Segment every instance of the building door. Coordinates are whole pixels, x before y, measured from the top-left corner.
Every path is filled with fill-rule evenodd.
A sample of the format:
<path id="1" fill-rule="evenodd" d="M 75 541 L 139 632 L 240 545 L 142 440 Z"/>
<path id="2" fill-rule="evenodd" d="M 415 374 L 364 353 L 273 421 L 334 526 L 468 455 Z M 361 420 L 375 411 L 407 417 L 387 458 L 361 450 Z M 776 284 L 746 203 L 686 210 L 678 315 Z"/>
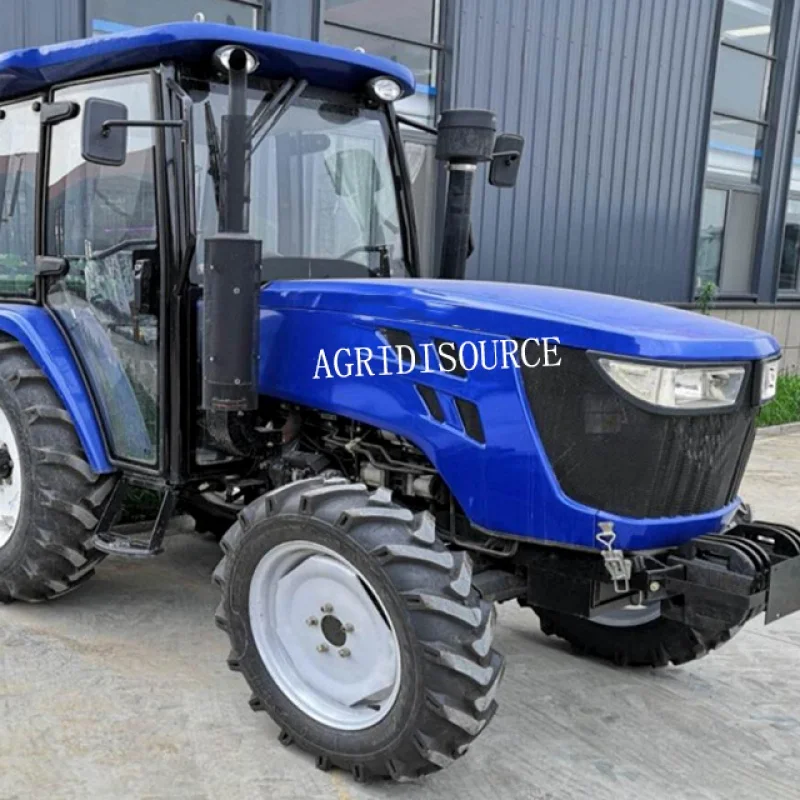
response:
<path id="1" fill-rule="evenodd" d="M 159 273 L 159 257 L 155 170 L 155 134 L 152 128 L 127 129 L 127 156 L 122 166 L 102 166 L 84 161 L 82 154 L 82 113 L 53 127 L 51 136 L 46 209 L 46 254 L 66 258 L 69 271 L 49 286 L 46 301 L 61 322 L 73 344 L 87 376 L 106 429 L 112 455 L 122 459 L 155 466 L 159 450 L 159 319 L 156 311 L 137 301 L 143 279 L 151 285 Z M 89 97 L 126 102 L 129 119 L 155 119 L 154 88 L 149 73 L 82 83 L 54 91 L 53 102 L 74 102 L 81 110 Z"/>

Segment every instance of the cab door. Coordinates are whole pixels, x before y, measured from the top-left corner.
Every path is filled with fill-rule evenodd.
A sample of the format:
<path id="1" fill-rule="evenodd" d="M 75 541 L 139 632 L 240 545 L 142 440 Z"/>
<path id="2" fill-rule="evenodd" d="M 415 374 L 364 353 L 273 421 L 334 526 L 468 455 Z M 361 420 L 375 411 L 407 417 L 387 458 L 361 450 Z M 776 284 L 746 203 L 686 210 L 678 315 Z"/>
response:
<path id="1" fill-rule="evenodd" d="M 162 251 L 157 196 L 157 130 L 134 126 L 127 131 L 127 152 L 123 165 L 110 166 L 87 162 L 82 155 L 82 111 L 89 97 L 125 103 L 130 120 L 157 119 L 156 84 L 151 72 L 85 82 L 53 90 L 52 103 L 72 103 L 74 116 L 50 127 L 49 155 L 45 179 L 44 254 L 63 259 L 58 274 L 48 280 L 44 299 L 62 324 L 83 366 L 105 426 L 113 458 L 157 468 L 160 460 L 162 433 L 161 395 L 163 390 L 159 355 L 162 326 L 159 311 L 159 289 Z"/>

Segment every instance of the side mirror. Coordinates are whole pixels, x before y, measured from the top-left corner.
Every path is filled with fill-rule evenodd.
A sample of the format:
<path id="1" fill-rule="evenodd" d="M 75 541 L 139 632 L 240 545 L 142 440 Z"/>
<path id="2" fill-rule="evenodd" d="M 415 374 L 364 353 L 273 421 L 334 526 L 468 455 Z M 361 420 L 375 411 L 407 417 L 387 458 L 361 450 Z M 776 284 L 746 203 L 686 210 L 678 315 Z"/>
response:
<path id="1" fill-rule="evenodd" d="M 89 98 L 85 103 L 83 112 L 82 147 L 82 158 L 88 162 L 108 166 L 121 166 L 125 163 L 127 151 L 127 129 L 126 125 L 107 126 L 108 121 L 123 122 L 128 121 L 128 109 L 123 103 L 97 98 Z"/>
<path id="2" fill-rule="evenodd" d="M 511 188 L 516 185 L 524 143 L 524 137 L 514 134 L 503 133 L 497 136 L 491 162 L 489 177 L 489 183 L 494 186 L 502 188 Z"/>

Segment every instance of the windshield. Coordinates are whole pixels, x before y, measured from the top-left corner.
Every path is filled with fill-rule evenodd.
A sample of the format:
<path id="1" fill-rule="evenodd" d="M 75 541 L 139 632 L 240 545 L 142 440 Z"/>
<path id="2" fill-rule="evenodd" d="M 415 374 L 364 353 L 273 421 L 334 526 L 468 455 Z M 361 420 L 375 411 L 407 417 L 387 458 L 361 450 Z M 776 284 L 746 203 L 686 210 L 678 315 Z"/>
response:
<path id="1" fill-rule="evenodd" d="M 262 276 L 265 280 L 284 278 L 410 276 L 404 245 L 394 177 L 389 154 L 388 125 L 384 112 L 364 108 L 347 95 L 307 88 L 288 108 L 275 125 L 256 132 L 252 143 L 249 215 L 249 232 L 262 241 Z M 193 115 L 198 232 L 195 279 L 202 277 L 204 238 L 218 231 L 218 184 L 215 165 L 227 104 L 227 85 L 188 81 L 185 86 L 193 101 Z M 272 97 L 277 87 L 248 89 L 248 113 L 250 117 Z"/>

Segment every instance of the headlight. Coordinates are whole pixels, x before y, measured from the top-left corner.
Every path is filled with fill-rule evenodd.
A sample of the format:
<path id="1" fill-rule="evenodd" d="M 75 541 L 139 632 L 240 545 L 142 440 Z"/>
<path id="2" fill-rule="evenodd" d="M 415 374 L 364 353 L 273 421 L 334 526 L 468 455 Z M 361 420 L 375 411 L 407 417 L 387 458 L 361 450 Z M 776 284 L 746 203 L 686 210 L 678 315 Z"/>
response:
<path id="1" fill-rule="evenodd" d="M 612 381 L 623 390 L 642 402 L 667 409 L 680 410 L 713 409 L 733 406 L 737 401 L 746 371 L 745 366 L 674 367 L 618 360 L 600 357 L 598 361 L 599 366 Z"/>
<path id="2" fill-rule="evenodd" d="M 402 95 L 402 89 L 398 82 L 391 78 L 382 76 L 373 79 L 368 82 L 368 89 L 375 99 L 384 102 L 394 102 Z"/>
<path id="3" fill-rule="evenodd" d="M 762 363 L 761 368 L 761 372 L 760 389 L 758 402 L 763 405 L 773 399 L 776 393 L 777 381 L 780 363 L 780 359 L 776 359 L 771 361 Z"/>

